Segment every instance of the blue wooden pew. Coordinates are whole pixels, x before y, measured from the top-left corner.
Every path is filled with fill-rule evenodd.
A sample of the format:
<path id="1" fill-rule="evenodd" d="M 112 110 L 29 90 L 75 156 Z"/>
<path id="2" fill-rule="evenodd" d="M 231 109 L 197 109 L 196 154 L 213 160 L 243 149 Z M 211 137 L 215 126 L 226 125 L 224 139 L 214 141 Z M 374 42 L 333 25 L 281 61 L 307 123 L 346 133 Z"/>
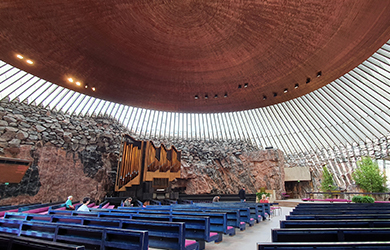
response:
<path id="1" fill-rule="evenodd" d="M 125 216 L 120 217 L 120 214 L 114 214 L 105 213 L 108 215 L 115 215 L 118 217 L 98 218 L 99 214 L 87 213 L 80 214 L 75 211 L 67 211 L 79 216 L 74 216 L 70 215 L 66 216 L 62 215 L 55 215 L 51 214 L 47 215 L 33 214 L 11 213 L 6 213 L 5 218 L 15 220 L 36 221 L 52 223 L 60 223 L 102 227 L 111 228 L 118 228 L 138 230 L 148 230 L 149 240 L 149 246 L 156 248 L 182 249 L 191 250 L 195 250 L 199 249 L 199 245 L 196 241 L 185 240 L 186 234 L 185 224 L 182 222 L 150 221 L 144 220 L 131 220 L 131 214 L 121 214 Z M 88 218 L 84 215 L 89 214 Z"/>
<path id="2" fill-rule="evenodd" d="M 371 250 L 379 250 L 390 249 L 390 241 L 385 242 L 261 242 L 257 243 L 257 250 L 356 250 L 360 249 Z"/>
<path id="3" fill-rule="evenodd" d="M 226 213 L 227 215 L 227 226 L 232 226 L 230 227 L 238 228 L 242 231 L 243 230 L 245 230 L 245 222 L 240 221 L 240 213 L 239 209 L 233 209 L 235 208 L 230 209 L 226 208 L 224 209 L 202 208 L 198 207 L 186 206 L 181 207 L 173 206 L 146 206 L 145 208 L 120 208 L 118 209 L 129 211 L 138 211 L 139 209 L 143 209 L 143 213 L 147 213 L 147 211 L 173 211 L 182 212 L 205 213 L 211 212 L 220 213 Z"/>
<path id="4" fill-rule="evenodd" d="M 185 237 L 188 239 L 192 239 L 196 240 L 199 244 L 199 249 L 205 249 L 205 243 L 214 241 L 217 242 L 221 242 L 223 238 L 222 235 L 215 232 L 210 232 L 210 218 L 206 216 L 201 217 L 199 216 L 182 215 L 156 214 L 142 214 L 106 212 L 102 212 L 98 213 L 98 218 L 107 218 L 124 219 L 141 220 L 156 221 L 179 222 L 185 222 L 185 230 L 186 232 Z"/>
<path id="5" fill-rule="evenodd" d="M 231 226 L 227 225 L 227 213 L 205 212 L 199 212 L 167 210 L 148 210 L 140 208 L 136 209 L 131 208 L 129 209 L 115 209 L 107 210 L 107 212 L 112 213 L 125 213 L 123 212 L 129 213 L 144 214 L 175 215 L 195 216 L 199 216 L 203 217 L 206 216 L 210 218 L 210 231 L 220 233 L 231 235 L 229 236 L 235 235 L 235 229 Z M 94 210 L 94 212 L 99 212 L 99 210 Z M 216 241 L 219 242 L 220 240 Z"/>
<path id="6" fill-rule="evenodd" d="M 189 239 L 195 239 L 199 244 L 199 249 L 205 249 L 205 243 L 214 241 L 216 242 L 220 242 L 223 240 L 223 236 L 217 232 L 212 232 L 211 229 L 210 218 L 207 216 L 176 215 L 164 214 L 144 214 L 119 212 L 126 210 L 102 210 L 106 212 L 96 212 L 99 210 L 94 210 L 95 212 L 91 213 L 78 213 L 74 211 L 66 211 L 68 212 L 60 211 L 50 211 L 49 215 L 50 214 L 66 214 L 96 217 L 103 218 L 128 219 L 139 220 L 164 221 L 170 222 L 174 221 L 181 222 L 185 222 L 186 238 Z"/>
<path id="7" fill-rule="evenodd" d="M 57 242 L 49 242 L 51 241 L 37 239 L 9 234 L 0 233 L 0 250 L 15 250 L 19 249 L 40 250 L 44 249 L 47 250 L 83 250 L 86 248 L 82 245 L 76 245 Z"/>
<path id="8" fill-rule="evenodd" d="M 191 211 L 214 212 L 226 212 L 228 219 L 228 226 L 232 226 L 241 230 L 245 230 L 245 223 L 253 225 L 254 221 L 250 219 L 250 212 L 249 208 L 239 208 L 231 207 L 233 208 L 225 207 L 202 206 L 196 205 L 198 206 L 190 205 L 174 205 L 170 206 L 146 206 L 145 210 L 156 209 L 164 209 L 178 211 Z"/>
<path id="9" fill-rule="evenodd" d="M 333 215 L 352 214 L 390 214 L 390 210 L 375 210 L 371 209 L 359 210 L 326 210 L 328 209 L 322 210 L 315 209 L 311 210 L 297 210 L 290 212 L 290 215 Z"/>
<path id="10" fill-rule="evenodd" d="M 341 242 L 348 241 L 352 242 L 363 241 L 388 241 L 390 238 L 390 228 L 324 228 L 282 228 L 280 229 L 272 229 L 272 242 Z"/>
<path id="11" fill-rule="evenodd" d="M 172 207 L 178 207 L 182 208 L 191 207 L 196 207 L 214 209 L 232 209 L 230 208 L 239 209 L 240 213 L 241 221 L 247 222 L 249 226 L 253 226 L 255 221 L 259 220 L 259 206 L 263 207 L 262 203 L 258 205 L 260 206 L 253 205 L 257 203 L 244 203 L 238 202 L 240 203 L 232 202 L 220 202 L 216 203 L 195 203 L 192 205 L 172 205 Z"/>
<path id="12" fill-rule="evenodd" d="M 301 220 L 303 221 L 295 220 L 290 220 L 280 221 L 280 228 L 390 228 L 390 219 L 373 219 L 369 220 L 365 219 L 362 220 L 352 219 L 350 220 Z"/>
<path id="13" fill-rule="evenodd" d="M 137 249 L 144 250 L 148 249 L 148 231 L 141 231 L 95 227 L 89 227 L 81 225 L 70 225 L 31 221 L 19 220 L 0 219 L 0 232 L 3 233 L 48 240 L 74 244 L 81 244 L 90 249 L 104 249 L 107 247 L 111 249 L 121 249 L 125 248 L 130 249 Z"/>
<path id="14" fill-rule="evenodd" d="M 363 215 L 355 214 L 343 214 L 341 215 L 288 215 L 286 216 L 286 220 L 339 220 L 358 219 L 390 219 L 390 214 L 361 214 Z"/>

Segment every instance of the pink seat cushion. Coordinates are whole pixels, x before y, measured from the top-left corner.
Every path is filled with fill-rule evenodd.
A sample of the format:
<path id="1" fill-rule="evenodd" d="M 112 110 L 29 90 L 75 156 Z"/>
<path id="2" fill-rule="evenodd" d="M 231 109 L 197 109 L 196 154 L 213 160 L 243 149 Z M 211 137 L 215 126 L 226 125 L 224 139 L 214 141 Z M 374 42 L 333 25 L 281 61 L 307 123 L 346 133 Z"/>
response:
<path id="1" fill-rule="evenodd" d="M 240 222 L 241 225 L 246 223 L 244 222 Z"/>
<path id="2" fill-rule="evenodd" d="M 250 218 L 251 221 L 255 219 L 254 218 Z"/>
<path id="3" fill-rule="evenodd" d="M 210 237 L 212 237 L 218 235 L 218 233 L 214 232 L 210 232 Z"/>
<path id="4" fill-rule="evenodd" d="M 198 243 L 194 240 L 185 240 L 185 247 L 189 246 L 193 244 L 194 244 Z"/>
<path id="5" fill-rule="evenodd" d="M 233 228 L 232 226 L 227 226 L 228 231 L 229 230 Z"/>

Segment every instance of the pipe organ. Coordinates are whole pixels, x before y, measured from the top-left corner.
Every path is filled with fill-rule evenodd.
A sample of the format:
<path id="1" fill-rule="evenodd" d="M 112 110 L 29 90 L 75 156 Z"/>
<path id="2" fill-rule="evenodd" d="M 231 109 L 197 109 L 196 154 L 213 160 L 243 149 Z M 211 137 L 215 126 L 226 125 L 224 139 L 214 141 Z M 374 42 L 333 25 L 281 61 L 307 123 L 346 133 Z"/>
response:
<path id="1" fill-rule="evenodd" d="M 141 186 L 142 183 L 149 182 L 157 188 L 163 188 L 176 178 L 180 178 L 181 156 L 181 151 L 179 151 L 173 146 L 168 150 L 162 143 L 160 147 L 155 146 L 152 141 L 139 141 L 128 135 L 123 135 L 122 138 L 120 156 L 118 164 L 116 181 L 115 186 L 115 191 L 120 192 L 127 191 L 133 187 Z"/>

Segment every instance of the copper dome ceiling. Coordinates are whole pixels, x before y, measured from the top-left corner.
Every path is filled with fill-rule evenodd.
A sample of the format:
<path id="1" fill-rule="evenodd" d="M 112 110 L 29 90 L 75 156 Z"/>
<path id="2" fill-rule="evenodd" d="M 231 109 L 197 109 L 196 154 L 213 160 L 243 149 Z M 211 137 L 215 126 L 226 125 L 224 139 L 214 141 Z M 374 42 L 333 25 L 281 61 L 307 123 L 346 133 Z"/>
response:
<path id="1" fill-rule="evenodd" d="M 219 112 L 243 110 L 271 105 L 304 95 L 331 82 L 355 67 L 372 54 L 390 38 L 390 1 L 349 0 L 306 1 L 205 1 L 199 0 L 163 1 L 75 1 L 3 0 L 0 4 L 0 59 L 39 77 L 70 89 L 99 98 L 133 106 L 160 110 L 184 112 Z M 17 53 L 32 60 L 34 64 L 30 65 L 17 58 Z M 69 82 L 69 76 L 81 82 L 81 87 Z"/>

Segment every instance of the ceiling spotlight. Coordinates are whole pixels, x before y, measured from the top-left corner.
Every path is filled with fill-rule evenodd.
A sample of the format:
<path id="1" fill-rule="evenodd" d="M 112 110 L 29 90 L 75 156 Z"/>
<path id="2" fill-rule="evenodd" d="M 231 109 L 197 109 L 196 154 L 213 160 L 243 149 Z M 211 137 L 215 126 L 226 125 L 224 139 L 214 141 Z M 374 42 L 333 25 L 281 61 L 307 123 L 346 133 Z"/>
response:
<path id="1" fill-rule="evenodd" d="M 86 86 L 85 84 L 85 88 L 88 88 L 87 84 Z"/>
<path id="2" fill-rule="evenodd" d="M 267 100 L 267 96 L 264 95 L 263 98 L 263 100 Z"/>
<path id="3" fill-rule="evenodd" d="M 218 96 L 219 95 L 215 94 L 214 98 L 218 98 Z"/>
<path id="4" fill-rule="evenodd" d="M 284 88 L 284 93 L 287 93 L 288 91 L 287 87 L 285 90 Z"/>
<path id="5" fill-rule="evenodd" d="M 274 91 L 273 96 L 276 97 L 277 95 L 276 91 L 275 93 Z"/>
<path id="6" fill-rule="evenodd" d="M 241 89 L 242 87 L 241 83 L 240 85 L 239 83 L 238 88 Z"/>
<path id="7" fill-rule="evenodd" d="M 33 61 L 29 60 L 27 60 L 25 61 L 29 64 L 33 64 Z"/>
<path id="8" fill-rule="evenodd" d="M 69 83 L 70 82 L 74 82 L 73 78 L 68 78 Z"/>
<path id="9" fill-rule="evenodd" d="M 296 89 L 299 88 L 299 84 L 295 84 L 294 88 Z"/>
<path id="10" fill-rule="evenodd" d="M 205 98 L 206 99 L 208 99 L 208 95 L 206 93 Z"/>
<path id="11" fill-rule="evenodd" d="M 199 99 L 198 95 L 195 95 L 195 99 Z"/>
<path id="12" fill-rule="evenodd" d="M 92 87 L 92 91 L 95 91 L 96 90 L 95 87 Z"/>
<path id="13" fill-rule="evenodd" d="M 224 98 L 227 98 L 228 96 L 227 92 L 226 94 L 225 92 Z"/>
<path id="14" fill-rule="evenodd" d="M 309 78 L 306 79 L 306 84 L 310 83 L 311 79 Z"/>
<path id="15" fill-rule="evenodd" d="M 16 57 L 20 59 L 21 59 L 25 58 L 21 55 L 19 53 Z"/>
<path id="16" fill-rule="evenodd" d="M 80 86 L 81 84 L 81 83 L 77 81 L 76 84 L 76 85 Z"/>
<path id="17" fill-rule="evenodd" d="M 317 72 L 317 77 L 323 76 L 322 75 L 322 71 L 318 71 L 320 72 Z"/>
<path id="18" fill-rule="evenodd" d="M 245 83 L 244 86 L 244 88 L 247 88 L 248 87 L 248 83 Z"/>

